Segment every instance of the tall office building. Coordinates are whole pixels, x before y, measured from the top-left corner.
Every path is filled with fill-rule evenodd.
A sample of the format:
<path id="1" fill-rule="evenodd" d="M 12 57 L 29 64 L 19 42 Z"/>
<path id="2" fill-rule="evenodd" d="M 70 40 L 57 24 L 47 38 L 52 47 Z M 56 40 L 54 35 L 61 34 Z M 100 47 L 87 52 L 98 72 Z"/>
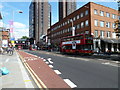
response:
<path id="1" fill-rule="evenodd" d="M 59 0 L 59 21 L 70 14 L 76 10 L 76 0 L 69 0 L 71 1 L 63 0 Z"/>
<path id="2" fill-rule="evenodd" d="M 47 29 L 50 28 L 50 24 L 52 23 L 50 23 L 51 19 L 50 21 L 51 17 L 50 19 L 51 16 L 50 11 L 51 13 L 50 9 L 51 11 L 50 7 L 51 8 L 50 4 L 46 1 L 47 2 L 41 2 L 38 0 L 33 0 L 30 5 L 29 10 L 29 32 L 30 30 L 29 34 L 30 38 L 34 38 L 35 39 L 35 43 L 34 44 L 38 43 L 39 41 L 40 43 L 40 37 L 47 34 Z"/>

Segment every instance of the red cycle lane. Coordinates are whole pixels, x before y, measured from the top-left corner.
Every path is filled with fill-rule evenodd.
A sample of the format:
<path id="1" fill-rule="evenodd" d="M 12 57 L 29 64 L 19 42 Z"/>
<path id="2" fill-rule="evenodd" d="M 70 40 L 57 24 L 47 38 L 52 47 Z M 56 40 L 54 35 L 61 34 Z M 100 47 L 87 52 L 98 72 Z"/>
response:
<path id="1" fill-rule="evenodd" d="M 66 88 L 71 89 L 64 81 L 64 80 L 53 71 L 42 59 L 35 56 L 31 54 L 25 53 L 27 52 L 19 51 L 18 52 L 19 54 L 23 63 L 27 66 L 29 70 L 35 77 L 38 82 L 42 88 L 64 88 L 64 89 Z"/>

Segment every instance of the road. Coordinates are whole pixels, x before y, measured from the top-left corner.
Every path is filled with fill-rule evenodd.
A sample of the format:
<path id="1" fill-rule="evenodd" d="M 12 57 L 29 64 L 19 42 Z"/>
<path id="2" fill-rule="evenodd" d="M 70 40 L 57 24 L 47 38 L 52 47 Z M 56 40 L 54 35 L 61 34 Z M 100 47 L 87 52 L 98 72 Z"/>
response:
<path id="1" fill-rule="evenodd" d="M 65 80 L 67 80 L 71 81 L 74 85 L 75 88 L 118 88 L 118 66 L 116 64 L 112 64 L 107 61 L 101 60 L 99 59 L 97 60 L 89 58 L 72 57 L 64 55 L 50 53 L 42 51 L 25 51 L 38 56 L 48 61 L 44 62 L 51 66 L 52 69 L 57 71 L 60 77 L 61 77 Z"/>

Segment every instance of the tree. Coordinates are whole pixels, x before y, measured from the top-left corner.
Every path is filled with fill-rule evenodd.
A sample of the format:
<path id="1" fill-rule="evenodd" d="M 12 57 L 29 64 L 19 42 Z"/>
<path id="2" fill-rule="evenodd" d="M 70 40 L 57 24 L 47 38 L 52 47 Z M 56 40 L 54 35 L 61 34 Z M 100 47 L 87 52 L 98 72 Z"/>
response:
<path id="1" fill-rule="evenodd" d="M 28 39 L 28 37 L 26 36 L 22 36 L 21 40 L 22 39 Z"/>
<path id="2" fill-rule="evenodd" d="M 120 20 L 116 20 L 118 21 L 115 21 L 115 27 L 114 31 L 116 32 L 116 36 L 120 37 L 118 36 L 120 36 L 119 32 L 120 34 Z"/>

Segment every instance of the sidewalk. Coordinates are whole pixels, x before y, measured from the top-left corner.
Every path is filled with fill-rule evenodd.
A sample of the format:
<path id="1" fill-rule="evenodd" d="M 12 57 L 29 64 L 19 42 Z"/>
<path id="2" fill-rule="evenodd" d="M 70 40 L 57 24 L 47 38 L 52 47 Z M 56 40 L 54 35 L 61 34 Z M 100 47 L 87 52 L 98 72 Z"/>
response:
<path id="1" fill-rule="evenodd" d="M 20 56 L 22 61 L 28 70 L 31 74 L 31 75 L 35 81 L 39 88 L 47 88 L 45 89 L 49 88 L 47 89 L 56 88 L 69 88 L 70 90 L 70 87 L 64 82 L 62 78 L 60 78 L 47 64 L 43 61 L 44 60 L 34 55 L 26 53 L 22 51 L 18 51 L 18 52 Z"/>
<path id="2" fill-rule="evenodd" d="M 0 69 L 1 67 L 5 67 L 9 70 L 9 74 L 1 76 L 0 77 L 0 89 L 5 88 L 33 88 L 37 86 L 33 85 L 34 81 L 33 83 L 32 80 L 29 76 L 29 75 L 22 64 L 20 60 L 18 54 L 17 56 L 16 50 L 12 56 L 6 55 L 8 54 L 2 55 L 0 53 Z"/>

